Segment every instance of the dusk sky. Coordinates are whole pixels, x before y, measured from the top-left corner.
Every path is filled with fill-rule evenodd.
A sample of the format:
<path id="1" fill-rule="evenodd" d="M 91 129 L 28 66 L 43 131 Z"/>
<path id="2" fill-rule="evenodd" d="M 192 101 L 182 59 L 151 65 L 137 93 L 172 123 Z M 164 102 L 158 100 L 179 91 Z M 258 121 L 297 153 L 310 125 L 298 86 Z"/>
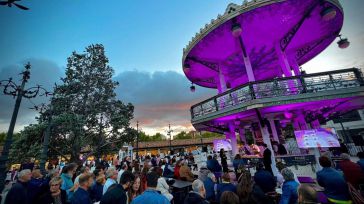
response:
<path id="1" fill-rule="evenodd" d="M 31 79 L 29 85 L 40 84 L 50 89 L 55 82 L 59 82 L 59 78 L 63 76 L 68 57 L 72 51 L 83 52 L 85 47 L 91 44 L 100 43 L 104 45 L 111 65 L 115 71 L 114 80 L 120 81 L 120 86 L 116 90 L 118 98 L 125 102 L 132 102 L 135 106 L 135 119 L 131 124 L 135 127 L 135 121 L 139 119 L 141 128 L 149 134 L 160 132 L 164 135 L 169 122 L 176 132 L 183 130 L 192 130 L 189 111 L 191 105 L 216 94 L 216 90 L 206 89 L 199 86 L 194 94 L 189 91 L 190 83 L 183 74 L 181 65 L 182 51 L 192 37 L 207 23 L 219 14 L 223 14 L 227 5 L 232 2 L 240 4 L 244 1 L 202 0 L 165 1 L 117 0 L 102 1 L 90 0 L 22 0 L 20 4 L 29 7 L 30 11 L 24 11 L 15 7 L 9 8 L 4 6 L 0 6 L 0 26 L 1 30 L 0 45 L 0 79 L 6 79 L 10 77 L 19 78 L 18 74 L 23 68 L 23 64 L 29 61 L 32 65 Z M 340 0 L 344 10 L 344 25 L 341 33 L 352 43 L 348 49 L 339 49 L 335 42 L 317 57 L 303 66 L 308 73 L 352 67 L 364 68 L 364 0 Z M 0 132 L 7 132 L 15 100 L 11 97 L 0 94 Z M 22 103 L 18 118 L 16 131 L 29 124 L 35 122 L 36 112 L 28 108 L 32 106 L 30 101 L 25 99 Z M 49 99 L 44 98 L 39 98 L 31 101 L 36 104 Z"/>

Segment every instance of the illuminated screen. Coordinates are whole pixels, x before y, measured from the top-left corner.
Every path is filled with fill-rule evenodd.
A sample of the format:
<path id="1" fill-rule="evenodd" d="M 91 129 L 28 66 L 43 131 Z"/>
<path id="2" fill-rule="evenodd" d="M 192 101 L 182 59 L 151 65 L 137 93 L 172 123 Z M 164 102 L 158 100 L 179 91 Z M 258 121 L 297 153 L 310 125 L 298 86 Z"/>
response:
<path id="1" fill-rule="evenodd" d="M 219 150 L 223 148 L 225 151 L 229 151 L 232 150 L 231 144 L 229 140 L 223 139 L 215 139 L 214 141 L 213 139 L 214 151 L 221 151 Z"/>
<path id="2" fill-rule="evenodd" d="M 296 137 L 297 143 L 299 148 L 304 148 L 325 147 L 340 147 L 336 132 L 334 128 L 318 128 L 320 129 L 304 130 L 294 131 L 294 133 Z"/>

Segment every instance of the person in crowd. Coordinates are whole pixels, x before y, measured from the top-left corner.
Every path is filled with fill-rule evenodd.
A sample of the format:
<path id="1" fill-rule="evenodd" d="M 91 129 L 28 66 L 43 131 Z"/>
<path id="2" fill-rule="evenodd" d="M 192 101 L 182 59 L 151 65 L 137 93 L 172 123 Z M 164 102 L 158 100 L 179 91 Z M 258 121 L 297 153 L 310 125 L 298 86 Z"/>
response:
<path id="1" fill-rule="evenodd" d="M 316 190 L 311 187 L 310 185 L 306 184 L 301 184 L 298 189 L 298 203 L 301 204 L 318 204 L 318 198 Z"/>
<path id="2" fill-rule="evenodd" d="M 142 192 L 144 192 L 147 187 L 147 174 L 149 171 L 150 167 L 148 163 L 150 163 L 146 160 L 144 163 L 144 165 L 142 169 L 141 176 L 141 182 L 142 188 Z"/>
<path id="3" fill-rule="evenodd" d="M 13 184 L 11 188 L 7 194 L 5 198 L 5 204 L 13 204 L 17 203 L 26 204 L 30 204 L 30 202 L 28 199 L 28 186 L 27 188 L 28 183 L 31 179 L 32 174 L 30 170 L 28 169 L 23 169 L 25 170 L 21 170 L 18 174 L 18 181 L 14 184 Z"/>
<path id="4" fill-rule="evenodd" d="M 259 146 L 255 144 L 252 142 L 250 142 L 251 155 L 261 156 L 260 155 L 260 150 Z"/>
<path id="5" fill-rule="evenodd" d="M 138 160 L 134 160 L 132 171 L 134 173 L 136 173 L 140 172 L 140 164 Z"/>
<path id="6" fill-rule="evenodd" d="M 170 203 L 167 198 L 159 193 L 156 189 L 158 182 L 159 175 L 154 171 L 147 173 L 147 189 L 140 195 L 135 198 L 134 199 L 131 203 L 132 204 L 168 204 Z"/>
<path id="7" fill-rule="evenodd" d="M 66 204 L 67 196 L 66 191 L 65 191 L 61 189 L 60 188 L 62 181 L 61 177 L 57 176 L 52 178 L 49 183 L 49 189 L 42 193 L 36 198 L 34 203 L 41 204 Z"/>
<path id="8" fill-rule="evenodd" d="M 271 150 L 267 147 L 267 144 L 263 143 L 262 146 L 264 147 L 263 156 L 263 161 L 265 168 L 265 170 L 269 171 L 273 176 L 273 174 L 271 165 L 272 163 L 272 157 L 271 159 L 272 154 Z"/>
<path id="9" fill-rule="evenodd" d="M 236 186 L 231 183 L 230 180 L 230 175 L 228 173 L 224 173 L 222 177 L 222 183 L 218 184 L 217 183 L 216 190 L 216 197 L 217 201 L 221 201 L 220 200 L 222 193 L 226 191 L 230 191 L 236 193 Z"/>
<path id="10" fill-rule="evenodd" d="M 299 185 L 300 184 L 295 181 L 293 172 L 288 168 L 284 168 L 281 172 L 284 178 L 284 182 L 282 188 L 282 195 L 279 204 L 293 204 L 297 203 L 298 196 L 297 194 L 297 190 Z"/>
<path id="11" fill-rule="evenodd" d="M 359 164 L 350 161 L 350 157 L 348 154 L 344 153 L 342 153 L 341 156 L 342 161 L 339 162 L 337 166 L 337 168 L 343 171 L 344 175 L 345 178 L 347 182 L 351 183 L 354 187 L 358 189 L 359 188 L 359 184 L 364 184 L 364 173 Z"/>
<path id="12" fill-rule="evenodd" d="M 151 162 L 153 167 L 156 167 L 158 165 L 156 156 L 154 155 L 152 155 L 152 157 Z"/>
<path id="13" fill-rule="evenodd" d="M 221 172 L 222 170 L 222 168 L 218 161 L 210 155 L 208 155 L 207 160 L 207 167 L 210 171 L 214 173 L 217 172 Z"/>
<path id="14" fill-rule="evenodd" d="M 237 186 L 237 196 L 238 194 L 240 200 L 240 204 L 273 204 L 275 203 L 273 199 L 265 194 L 260 187 L 253 182 L 252 179 L 250 172 L 245 170 L 241 175 L 239 179 L 239 182 Z"/>
<path id="15" fill-rule="evenodd" d="M 75 178 L 74 183 L 74 184 L 78 184 L 79 182 L 79 178 L 82 174 L 89 173 L 90 172 L 90 168 L 87 166 L 82 166 L 80 169 L 80 174 Z"/>
<path id="16" fill-rule="evenodd" d="M 256 168 L 257 170 L 254 176 L 254 180 L 257 185 L 262 189 L 264 193 L 272 192 L 275 191 L 276 183 L 276 179 L 273 175 L 273 174 L 266 170 L 264 168 L 262 163 L 258 163 L 257 167 Z"/>
<path id="17" fill-rule="evenodd" d="M 343 153 L 349 154 L 349 151 L 347 147 L 343 142 L 342 139 L 338 139 L 340 144 L 340 152 Z"/>
<path id="18" fill-rule="evenodd" d="M 108 191 L 103 195 L 101 199 L 100 204 L 127 204 L 127 192 L 130 187 L 131 187 L 134 180 L 135 179 L 134 174 L 131 173 L 131 171 L 125 171 L 122 175 L 119 181 L 119 184 L 115 184 L 108 189 Z"/>
<path id="19" fill-rule="evenodd" d="M 118 173 L 115 168 L 110 168 L 106 171 L 106 175 L 105 175 L 107 179 L 103 187 L 103 195 L 104 195 L 110 186 L 118 182 L 116 181 L 118 174 Z"/>
<path id="20" fill-rule="evenodd" d="M 223 169 L 223 172 L 228 172 L 227 157 L 225 154 L 225 152 L 223 148 L 221 150 L 220 148 L 220 153 L 221 165 Z"/>
<path id="21" fill-rule="evenodd" d="M 239 177 L 243 168 L 244 168 L 245 163 L 246 164 L 244 160 L 242 159 L 240 154 L 236 154 L 234 159 L 233 162 L 233 166 L 237 177 Z"/>
<path id="22" fill-rule="evenodd" d="M 74 185 L 73 181 L 72 180 L 73 177 L 76 172 L 77 166 L 78 165 L 74 163 L 70 163 L 62 168 L 62 171 L 61 176 L 62 182 L 61 189 L 66 191 L 67 195 L 67 202 L 70 202 L 72 198 L 73 194 L 78 187 L 78 184 Z"/>
<path id="23" fill-rule="evenodd" d="M 279 142 L 278 147 L 277 153 L 280 155 L 287 155 L 288 153 L 285 147 L 281 142 L 280 144 Z"/>
<path id="24" fill-rule="evenodd" d="M 119 156 L 117 156 L 117 157 L 113 159 L 113 166 L 116 168 L 118 168 L 120 161 L 119 160 Z"/>
<path id="25" fill-rule="evenodd" d="M 134 180 L 132 186 L 129 188 L 128 193 L 128 203 L 131 203 L 134 198 L 138 196 L 142 193 L 141 182 L 141 178 L 139 174 L 138 173 L 134 173 Z"/>
<path id="26" fill-rule="evenodd" d="M 202 181 L 204 185 L 206 193 L 206 200 L 210 201 L 214 201 L 215 199 L 215 192 L 214 187 L 216 183 L 216 177 L 211 173 L 212 172 L 205 167 L 203 165 L 200 169 L 198 177 L 198 179 Z M 213 176 L 214 177 L 209 176 L 212 174 Z"/>
<path id="27" fill-rule="evenodd" d="M 154 171 L 159 175 L 158 182 L 156 189 L 158 191 L 163 195 L 170 201 L 173 199 L 173 195 L 170 193 L 169 192 L 170 187 L 169 186 L 166 181 L 165 178 L 162 177 L 163 172 L 161 168 L 160 167 L 156 167 L 155 166 Z"/>
<path id="28" fill-rule="evenodd" d="M 239 198 L 236 194 L 236 193 L 229 191 L 225 191 L 221 196 L 220 200 L 220 204 L 239 204 Z"/>
<path id="29" fill-rule="evenodd" d="M 243 140 L 242 143 L 240 150 L 238 151 L 242 153 L 240 154 L 247 155 L 251 155 L 251 150 L 249 146 L 250 145 L 247 145 Z"/>
<path id="30" fill-rule="evenodd" d="M 22 163 L 20 167 L 20 171 L 23 170 L 28 169 L 32 171 L 33 170 L 35 165 L 34 162 L 33 163 L 31 159 L 27 159 L 24 163 Z"/>
<path id="31" fill-rule="evenodd" d="M 95 180 L 94 184 L 91 186 L 90 191 L 91 200 L 95 202 L 99 202 L 101 200 L 103 193 L 103 187 L 106 181 L 106 178 L 104 174 L 97 174 L 97 175 L 94 173 L 96 179 Z"/>
<path id="32" fill-rule="evenodd" d="M 317 180 L 318 184 L 324 188 L 324 192 L 330 202 L 337 203 L 350 203 L 350 197 L 349 193 L 348 186 L 342 174 L 338 171 L 331 167 L 331 163 L 330 159 L 324 156 L 319 157 L 319 162 L 323 169 L 317 172 Z"/>
<path id="33" fill-rule="evenodd" d="M 357 155 L 359 159 L 359 161 L 357 161 L 357 163 L 361 168 L 363 172 L 364 170 L 364 152 L 359 152 Z"/>
<path id="34" fill-rule="evenodd" d="M 34 201 L 37 197 L 41 193 L 47 190 L 48 188 L 49 179 L 44 179 L 42 174 L 41 173 L 40 169 L 34 169 L 32 172 L 32 177 L 31 179 L 28 183 L 28 197 L 30 202 L 31 200 L 31 203 L 35 203 Z"/>
<path id="35" fill-rule="evenodd" d="M 194 176 L 192 172 L 191 173 L 191 169 L 188 167 L 188 163 L 186 160 L 182 163 L 184 164 L 181 166 L 179 171 L 180 177 L 183 180 L 192 181 L 194 180 Z"/>
<path id="36" fill-rule="evenodd" d="M 88 191 L 90 187 L 91 187 L 93 183 L 93 179 L 92 174 L 88 173 L 83 173 L 79 178 L 79 187 L 74 194 L 71 200 L 71 204 L 92 204 L 92 202 Z"/>
<path id="37" fill-rule="evenodd" d="M 174 169 L 174 178 L 176 179 L 180 179 L 180 175 L 179 172 L 181 165 L 181 161 L 177 161 L 175 166 Z"/>
<path id="38" fill-rule="evenodd" d="M 164 167 L 163 170 L 163 177 L 172 178 L 173 178 L 174 174 L 174 170 L 171 166 L 171 160 L 170 160 L 166 162 Z"/>
<path id="39" fill-rule="evenodd" d="M 121 176 L 123 173 L 124 172 L 128 169 L 128 167 L 126 163 L 122 163 L 121 166 L 121 168 L 118 173 L 117 177 L 117 181 L 120 181 Z"/>
<path id="40" fill-rule="evenodd" d="M 278 170 L 276 177 L 279 188 L 280 187 L 282 186 L 285 180 L 284 179 L 283 174 L 282 176 L 281 171 L 285 168 L 287 167 L 281 162 L 277 162 L 276 165 L 276 166 Z M 292 172 L 294 175 L 294 180 L 299 184 L 301 183 L 299 182 L 296 174 Z"/>
<path id="41" fill-rule="evenodd" d="M 197 179 L 192 183 L 192 191 L 189 192 L 185 198 L 184 203 L 185 204 L 209 204 L 209 202 L 205 199 L 206 195 L 206 191 L 204 187 L 204 183 L 201 180 Z"/>

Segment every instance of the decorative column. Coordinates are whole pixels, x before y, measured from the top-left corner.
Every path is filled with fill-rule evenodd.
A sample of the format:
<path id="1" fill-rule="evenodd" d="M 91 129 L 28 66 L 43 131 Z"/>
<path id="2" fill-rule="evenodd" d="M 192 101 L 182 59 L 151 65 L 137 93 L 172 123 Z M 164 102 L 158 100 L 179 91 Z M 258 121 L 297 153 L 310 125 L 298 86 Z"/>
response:
<path id="1" fill-rule="evenodd" d="M 218 80 L 219 80 L 218 87 L 218 94 L 225 92 L 227 89 L 225 78 L 222 72 L 222 70 L 219 65 Z"/>
<path id="2" fill-rule="evenodd" d="M 237 142 L 235 130 L 235 126 L 233 122 L 230 122 L 229 125 L 230 134 L 230 138 L 232 149 L 232 155 L 235 156 L 238 152 L 237 146 Z"/>
<path id="3" fill-rule="evenodd" d="M 250 82 L 254 82 L 255 80 L 254 72 L 253 71 L 249 56 L 247 52 L 243 41 L 242 36 L 239 36 L 238 38 L 240 47 L 242 51 L 244 64 L 245 66 L 246 72 L 248 77 L 248 81 Z"/>
<path id="4" fill-rule="evenodd" d="M 300 130 L 300 127 L 299 122 L 297 118 L 294 118 L 292 123 L 294 130 Z"/>
<path id="5" fill-rule="evenodd" d="M 275 50 L 277 54 L 278 58 L 282 71 L 286 78 L 287 77 L 291 77 L 292 75 L 291 69 L 286 55 L 284 51 L 282 51 L 279 44 L 277 43 L 275 47 Z M 288 83 L 288 87 L 291 92 L 293 92 L 297 91 L 293 80 L 289 80 Z"/>
<path id="6" fill-rule="evenodd" d="M 271 166 L 274 176 L 276 176 L 278 172 L 278 169 L 276 167 L 275 157 L 270 138 L 270 136 L 267 125 L 266 124 L 263 128 L 262 125 L 263 124 L 260 124 L 260 128 L 262 135 L 263 141 L 266 145 L 267 143 L 267 148 L 272 152 L 271 161 L 272 161 Z"/>
<path id="7" fill-rule="evenodd" d="M 247 143 L 245 134 L 245 130 L 244 127 L 243 127 L 239 129 L 239 133 L 240 141 L 245 143 L 246 145 Z"/>
<path id="8" fill-rule="evenodd" d="M 274 118 L 268 118 L 268 120 L 270 124 L 272 132 L 273 138 L 273 140 L 279 142 L 279 139 L 275 123 Z"/>
<path id="9" fill-rule="evenodd" d="M 320 124 L 318 119 L 315 120 L 311 122 L 311 126 L 313 129 L 317 129 L 320 128 Z"/>
<path id="10" fill-rule="evenodd" d="M 294 73 L 294 75 L 297 76 L 301 75 L 300 68 L 296 59 L 294 57 L 291 59 L 291 63 Z"/>

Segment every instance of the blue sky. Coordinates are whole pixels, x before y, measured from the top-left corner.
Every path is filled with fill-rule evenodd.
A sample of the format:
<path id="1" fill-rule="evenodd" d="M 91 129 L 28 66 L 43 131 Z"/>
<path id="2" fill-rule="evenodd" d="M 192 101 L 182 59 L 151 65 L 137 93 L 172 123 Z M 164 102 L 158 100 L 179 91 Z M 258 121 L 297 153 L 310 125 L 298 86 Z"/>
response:
<path id="1" fill-rule="evenodd" d="M 85 47 L 93 43 L 104 43 L 111 66 L 115 69 L 115 79 L 120 81 L 121 85 L 117 91 L 118 95 L 123 101 L 135 103 L 136 109 L 135 118 L 141 121 L 144 130 L 151 133 L 164 131 L 170 122 L 175 129 L 179 130 L 192 128 L 189 122 L 189 105 L 212 95 L 216 92 L 197 87 L 197 93 L 191 94 L 188 89 L 189 83 L 182 74 L 181 66 L 182 50 L 196 32 L 218 14 L 223 14 L 227 5 L 233 2 L 241 5 L 242 1 L 205 0 L 164 1 L 160 0 L 149 1 L 113 0 L 106 1 L 86 0 L 22 0 L 21 4 L 30 7 L 30 11 L 23 11 L 16 8 L 0 7 L 0 79 L 16 75 L 24 62 L 29 61 L 33 64 L 33 83 L 45 84 L 50 87 L 62 74 L 66 65 L 66 60 L 72 51 L 82 52 Z M 342 0 L 345 16 L 342 34 L 350 39 L 351 45 L 348 49 L 342 50 L 334 43 L 318 57 L 303 66 L 308 72 L 314 72 L 355 66 L 364 68 L 364 28 L 363 24 L 364 16 L 364 0 Z M 14 100 L 9 97 L 0 95 L 0 106 L 5 107 L 0 113 L 0 131 L 6 131 Z M 25 101 L 19 114 L 18 129 L 34 121 L 35 113 L 27 109 L 29 102 Z"/>

